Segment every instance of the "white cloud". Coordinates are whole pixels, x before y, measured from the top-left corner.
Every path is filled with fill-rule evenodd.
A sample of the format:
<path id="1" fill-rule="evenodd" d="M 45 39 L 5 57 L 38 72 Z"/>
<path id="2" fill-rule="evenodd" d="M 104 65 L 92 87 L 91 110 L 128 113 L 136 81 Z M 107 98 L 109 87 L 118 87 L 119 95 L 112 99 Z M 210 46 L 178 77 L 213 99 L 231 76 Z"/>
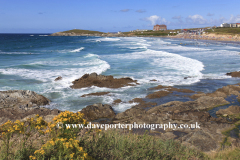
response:
<path id="1" fill-rule="evenodd" d="M 192 16 L 190 14 L 187 18 L 187 22 L 189 22 L 195 24 L 206 24 L 207 22 L 207 20 L 205 19 L 200 15 L 197 14 Z"/>
<path id="2" fill-rule="evenodd" d="M 166 19 L 156 15 L 152 15 L 152 16 L 144 18 L 143 20 L 151 22 L 151 25 L 154 25 L 163 23 L 167 23 Z"/>
<path id="3" fill-rule="evenodd" d="M 231 15 L 230 19 L 226 20 L 227 23 L 240 23 L 240 15 L 235 16 Z"/>

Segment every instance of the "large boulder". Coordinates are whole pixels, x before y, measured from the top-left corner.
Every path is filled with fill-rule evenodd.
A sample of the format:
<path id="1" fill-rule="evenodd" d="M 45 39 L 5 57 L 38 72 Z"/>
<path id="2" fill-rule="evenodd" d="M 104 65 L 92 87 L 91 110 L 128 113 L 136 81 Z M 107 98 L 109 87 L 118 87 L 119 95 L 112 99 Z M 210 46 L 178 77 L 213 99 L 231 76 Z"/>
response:
<path id="1" fill-rule="evenodd" d="M 21 106 L 32 107 L 48 105 L 50 101 L 50 100 L 43 96 L 36 93 L 32 91 L 26 90 L 10 90 L 8 91 L 0 91 L 0 108 L 17 107 L 23 107 Z"/>
<path id="2" fill-rule="evenodd" d="M 99 103 L 97 104 L 90 105 L 85 108 L 84 108 L 80 111 L 84 114 L 84 118 L 88 120 L 89 121 L 98 120 L 96 119 L 105 118 L 112 118 L 116 115 L 115 114 L 111 106 L 106 104 L 104 105 Z"/>
<path id="3" fill-rule="evenodd" d="M 76 80 L 72 82 L 73 84 L 71 87 L 71 88 L 76 89 L 88 87 L 95 86 L 99 87 L 116 88 L 120 88 L 126 86 L 135 86 L 137 83 L 138 85 L 137 81 L 132 79 L 128 77 L 127 78 L 123 78 L 117 79 L 118 78 L 113 78 L 113 76 L 109 76 L 99 75 L 96 73 L 90 73 L 92 74 L 87 74 L 83 75 L 80 79 L 76 79 Z"/>

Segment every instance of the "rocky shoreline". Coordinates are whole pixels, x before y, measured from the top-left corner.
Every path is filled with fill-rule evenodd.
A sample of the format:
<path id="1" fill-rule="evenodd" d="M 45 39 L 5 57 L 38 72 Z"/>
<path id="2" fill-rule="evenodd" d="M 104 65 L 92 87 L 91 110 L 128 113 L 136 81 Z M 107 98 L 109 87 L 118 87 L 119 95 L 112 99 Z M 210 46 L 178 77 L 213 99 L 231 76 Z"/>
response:
<path id="1" fill-rule="evenodd" d="M 139 124 L 169 124 L 188 124 L 189 126 L 196 123 L 200 124 L 200 128 L 193 129 L 187 128 L 180 128 L 175 130 L 169 129 L 165 130 L 161 129 L 149 130 L 149 134 L 157 136 L 163 139 L 173 139 L 181 142 L 184 144 L 205 152 L 218 149 L 225 145 L 225 142 L 229 142 L 233 146 L 239 146 L 240 142 L 239 135 L 231 132 L 235 127 L 240 125 L 240 124 L 235 122 L 240 121 L 240 106 L 231 106 L 224 110 L 219 110 L 216 114 L 221 116 L 217 118 L 212 117 L 207 111 L 213 108 L 231 103 L 225 99 L 229 96 L 234 94 L 240 102 L 240 83 L 233 85 L 228 85 L 218 89 L 211 93 L 207 93 L 196 92 L 186 89 L 181 89 L 173 87 L 160 85 L 150 89 L 156 92 L 147 95 L 146 98 L 151 99 L 157 99 L 168 95 L 174 92 L 181 93 L 192 93 L 188 96 L 193 100 L 184 102 L 178 101 L 173 101 L 159 105 L 157 103 L 147 102 L 142 98 L 135 98 L 129 102 L 137 102 L 138 104 L 127 110 L 121 113 L 116 114 L 111 106 L 107 104 L 96 104 L 90 105 L 80 111 L 84 114 L 84 118 L 93 123 L 102 123 L 119 124 L 117 123 L 131 124 L 135 122 Z M 49 99 L 32 91 L 16 90 L 18 91 L 0 91 L 0 123 L 2 124 L 9 120 L 14 121 L 18 119 L 21 120 L 25 120 L 38 114 L 43 117 L 46 121 L 50 121 L 54 116 L 58 115 L 61 111 L 56 109 L 43 108 L 50 103 Z M 73 82 L 71 88 L 75 89 L 94 86 L 112 88 L 118 88 L 126 86 L 133 86 L 138 85 L 137 81 L 127 77 L 118 79 L 110 76 L 97 75 L 95 72 L 90 74 L 86 74 Z M 111 93 L 108 92 L 98 93 L 92 93 L 84 96 L 99 96 Z M 134 129 L 133 132 L 139 134 L 144 133 L 143 129 Z M 235 77 L 235 72 L 228 73 L 228 75 Z M 121 103 L 120 98 L 113 103 Z M 226 131 L 231 134 L 226 135 Z M 62 77 L 57 80 L 65 79 Z"/>

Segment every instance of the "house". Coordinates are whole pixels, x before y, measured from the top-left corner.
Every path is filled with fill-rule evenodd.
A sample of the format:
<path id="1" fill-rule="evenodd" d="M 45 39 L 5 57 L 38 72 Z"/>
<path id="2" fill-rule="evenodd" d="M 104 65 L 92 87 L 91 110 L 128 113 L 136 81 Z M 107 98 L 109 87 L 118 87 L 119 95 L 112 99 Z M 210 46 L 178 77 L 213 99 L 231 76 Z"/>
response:
<path id="1" fill-rule="evenodd" d="M 163 24 L 164 25 L 154 25 L 153 30 L 153 31 L 166 30 L 167 30 L 167 26 Z"/>
<path id="2" fill-rule="evenodd" d="M 231 22 L 230 27 L 235 28 L 237 27 L 236 23 L 232 23 Z"/>
<path id="3" fill-rule="evenodd" d="M 236 23 L 236 27 L 240 27 L 240 23 Z"/>
<path id="4" fill-rule="evenodd" d="M 230 27 L 230 24 L 226 23 L 223 23 L 219 26 L 222 27 Z"/>

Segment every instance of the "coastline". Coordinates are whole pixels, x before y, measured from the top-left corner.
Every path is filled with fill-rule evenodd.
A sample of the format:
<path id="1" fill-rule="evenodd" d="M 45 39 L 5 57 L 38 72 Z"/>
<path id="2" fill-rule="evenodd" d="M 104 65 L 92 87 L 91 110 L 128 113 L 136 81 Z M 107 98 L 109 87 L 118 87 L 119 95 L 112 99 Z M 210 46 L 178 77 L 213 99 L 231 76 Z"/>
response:
<path id="1" fill-rule="evenodd" d="M 48 36 L 85 36 L 102 37 L 153 37 L 158 38 L 156 37 L 163 38 L 179 39 L 196 40 L 203 40 L 220 42 L 227 43 L 231 42 L 235 42 L 240 44 L 240 36 L 236 35 L 235 36 L 229 35 L 224 35 L 208 34 L 199 35 L 185 34 L 180 34 L 173 36 L 156 36 L 152 35 L 148 36 L 127 34 L 116 34 L 112 33 L 96 34 L 84 34 L 68 33 L 64 33 L 58 32 L 56 33 L 51 34 Z"/>
<path id="2" fill-rule="evenodd" d="M 180 34 L 182 35 L 170 36 L 167 37 L 171 38 L 186 39 L 197 40 L 208 40 L 220 42 L 239 42 L 240 44 L 240 37 L 237 35 L 234 36 L 230 35 L 224 35 L 208 34 L 198 35 L 184 34 Z"/>

